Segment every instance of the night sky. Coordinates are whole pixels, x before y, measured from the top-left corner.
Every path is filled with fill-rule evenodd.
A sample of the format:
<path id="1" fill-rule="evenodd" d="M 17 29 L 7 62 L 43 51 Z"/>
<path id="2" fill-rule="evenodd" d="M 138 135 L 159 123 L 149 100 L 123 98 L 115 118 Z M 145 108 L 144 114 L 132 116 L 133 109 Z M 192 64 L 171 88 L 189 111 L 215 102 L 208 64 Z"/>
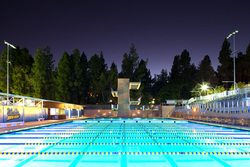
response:
<path id="1" fill-rule="evenodd" d="M 230 1 L 232 0 L 182 1 L 174 0 L 170 1 L 166 0 L 85 0 L 78 1 L 70 0 L 65 1 L 49 0 L 4 0 L 0 5 L 0 18 L 1 22 L 0 31 L 0 50 L 1 54 L 6 47 L 4 40 L 9 42 L 16 46 L 29 48 L 30 54 L 34 55 L 37 48 L 43 48 L 49 46 L 56 62 L 61 58 L 63 52 L 66 51 L 70 54 L 77 48 L 86 54 L 88 59 L 96 53 L 98 54 L 103 50 L 104 57 L 109 68 L 113 60 L 117 64 L 119 73 L 124 52 L 129 52 L 130 45 L 134 43 L 140 58 L 149 60 L 148 67 L 151 71 L 151 75 L 159 74 L 162 69 L 166 69 L 170 72 L 173 61 L 174 55 L 180 55 L 185 48 L 190 52 L 191 62 L 198 66 L 199 62 L 208 54 L 211 58 L 213 67 L 217 70 L 219 52 L 225 37 L 236 29 L 240 31 L 236 37 L 236 49 L 245 53 L 247 47 L 250 42 L 250 0 Z M 229 39 L 231 45 L 233 40 Z"/>

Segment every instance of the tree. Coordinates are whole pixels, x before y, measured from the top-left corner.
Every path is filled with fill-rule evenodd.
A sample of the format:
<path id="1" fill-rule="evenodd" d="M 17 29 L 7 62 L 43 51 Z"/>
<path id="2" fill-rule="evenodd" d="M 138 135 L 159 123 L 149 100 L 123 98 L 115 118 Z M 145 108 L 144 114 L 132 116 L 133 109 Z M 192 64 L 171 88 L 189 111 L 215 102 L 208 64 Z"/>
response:
<path id="1" fill-rule="evenodd" d="M 241 52 L 239 52 L 237 57 L 236 58 L 235 63 L 236 67 L 234 68 L 236 68 L 235 73 L 236 71 L 236 82 L 247 82 L 247 75 L 244 75 L 247 73 L 244 71 L 248 70 L 244 68 L 246 68 L 246 65 L 244 65 L 248 63 L 250 65 L 249 62 L 244 62 L 248 60 L 246 60 L 246 55 L 245 55 Z M 249 66 L 247 67 L 248 69 L 249 67 Z M 232 85 L 234 86 L 233 83 Z"/>
<path id="2" fill-rule="evenodd" d="M 225 87 L 222 85 L 218 85 L 220 86 L 216 86 L 215 89 L 216 93 L 224 92 L 225 91 Z"/>
<path id="3" fill-rule="evenodd" d="M 26 67 L 24 68 L 28 70 L 28 72 L 30 72 L 32 65 L 34 62 L 34 61 L 33 57 L 29 54 L 29 50 L 26 48 L 20 49 L 18 46 L 17 49 L 13 49 L 13 54 L 12 54 L 14 58 L 12 63 L 14 67 L 15 66 L 21 66 L 19 65 Z"/>
<path id="4" fill-rule="evenodd" d="M 108 100 L 112 99 L 110 90 L 113 88 L 117 87 L 117 83 L 118 73 L 117 68 L 114 62 L 113 62 L 110 68 L 110 70 L 106 70 L 106 73 L 102 72 L 98 80 L 94 80 L 92 86 L 96 89 L 93 89 L 93 93 L 99 95 L 100 95 L 102 100 L 97 101 L 102 104 L 107 104 Z M 115 99 L 113 98 L 113 101 L 115 104 L 117 99 Z"/>
<path id="5" fill-rule="evenodd" d="M 100 81 L 100 77 L 101 73 L 106 73 L 106 71 L 102 72 L 105 68 L 103 68 L 107 66 L 106 65 L 104 59 L 100 57 L 96 54 L 90 58 L 88 65 L 89 63 L 89 71 L 88 71 L 90 82 L 89 95 L 90 100 L 89 102 L 93 104 L 97 103 L 101 101 L 100 94 L 101 96 L 101 92 L 99 91 L 98 93 L 99 88 L 94 86 L 94 85 Z"/>
<path id="6" fill-rule="evenodd" d="M 222 46 L 218 59 L 220 64 L 217 69 L 220 81 L 232 81 L 233 79 L 233 58 L 230 57 L 231 52 L 230 47 L 230 43 L 225 39 Z"/>
<path id="7" fill-rule="evenodd" d="M 32 91 L 32 86 L 30 81 L 31 71 L 31 67 L 34 61 L 32 57 L 29 53 L 28 49 L 25 48 L 21 49 L 17 46 L 16 49 L 10 49 L 9 54 L 10 67 L 9 70 L 9 79 L 10 93 L 14 93 L 18 95 L 28 95 L 33 92 Z M 0 65 L 1 65 L 0 76 L 1 81 L 0 84 L 0 90 L 3 92 L 7 92 L 7 80 L 6 82 L 7 74 L 7 67 L 6 63 L 7 59 L 7 49 L 6 49 L 2 52 L 1 56 Z M 23 85 L 24 87 L 21 89 L 17 87 L 19 85 Z M 26 87 L 28 83 L 29 87 L 30 85 L 29 89 L 23 88 Z M 18 74 L 18 68 L 22 74 Z M 29 77 L 24 77 L 24 76 L 28 76 Z M 12 75 L 14 74 L 15 76 Z"/>
<path id="8" fill-rule="evenodd" d="M 62 57 L 59 61 L 58 64 L 57 79 L 57 83 L 58 87 L 56 95 L 56 100 L 66 102 L 71 102 L 71 87 L 74 85 L 69 83 L 72 82 L 73 78 L 72 77 L 70 65 L 70 58 L 67 52 L 64 52 Z"/>
<path id="9" fill-rule="evenodd" d="M 177 54 L 174 58 L 174 59 L 171 70 L 169 80 L 170 83 L 178 82 L 178 80 L 180 80 L 181 75 L 180 60 L 180 56 L 178 55 Z"/>
<path id="10" fill-rule="evenodd" d="M 59 61 L 58 65 L 57 80 L 58 85 L 57 96 L 57 100 L 74 103 L 77 104 L 86 104 L 87 102 L 88 93 L 89 85 L 89 80 L 87 75 L 88 63 L 86 55 L 83 52 L 81 56 L 80 55 L 80 50 L 77 49 L 73 50 L 73 54 L 70 55 L 69 56 L 67 52 L 64 52 L 62 57 Z"/>
<path id="11" fill-rule="evenodd" d="M 77 104 L 81 103 L 80 102 L 80 93 L 79 95 L 80 87 L 81 74 L 80 59 L 80 51 L 78 49 L 74 49 L 73 52 L 74 53 L 70 55 L 70 65 L 72 78 L 71 83 L 71 98 L 72 103 Z"/>
<path id="12" fill-rule="evenodd" d="M 130 92 L 131 96 L 131 98 L 133 98 L 137 100 L 139 98 L 141 98 L 141 104 L 148 104 L 152 101 L 152 97 L 151 93 L 152 89 L 152 80 L 151 76 L 150 71 L 147 67 L 148 60 L 144 61 L 145 60 L 141 59 L 139 65 L 135 70 L 134 77 L 136 82 L 137 81 L 141 81 L 141 85 L 139 89 L 140 90 L 132 91 Z"/>
<path id="13" fill-rule="evenodd" d="M 171 70 L 169 78 L 169 83 L 163 87 L 159 90 L 159 99 L 158 97 L 160 103 L 163 102 L 165 102 L 166 99 L 173 99 L 177 96 L 178 97 L 180 97 L 181 80 L 182 68 L 180 63 L 181 59 L 180 61 L 181 56 L 180 55 L 176 55 L 174 58 L 173 64 Z"/>
<path id="14" fill-rule="evenodd" d="M 12 71 L 12 77 L 13 81 L 15 81 L 12 85 L 11 89 L 10 87 L 12 93 L 14 94 L 21 95 L 26 95 L 27 89 L 25 81 L 26 81 L 26 78 L 28 78 L 27 74 L 27 70 L 26 70 L 21 66 L 16 66 Z"/>
<path id="15" fill-rule="evenodd" d="M 168 99 L 178 98 L 179 99 L 187 99 L 191 97 L 191 96 L 190 92 L 195 85 L 196 83 L 197 72 L 196 68 L 194 64 L 191 64 L 191 59 L 188 51 L 184 50 L 181 54 L 179 57 L 179 55 L 175 56 L 174 60 L 170 74 L 169 83 L 163 88 L 161 88 L 165 91 L 161 93 L 161 98 L 163 101 L 162 97 L 168 97 Z M 165 96 L 164 93 L 164 92 L 165 92 Z"/>
<path id="16" fill-rule="evenodd" d="M 238 82 L 237 84 L 237 88 L 240 89 L 244 88 L 245 86 L 245 82 Z M 231 85 L 231 88 L 229 89 L 234 90 L 234 85 Z"/>
<path id="17" fill-rule="evenodd" d="M 179 62 L 180 66 L 180 71 L 183 72 L 188 69 L 190 68 L 191 64 L 191 58 L 189 53 L 185 48 L 181 54 Z"/>
<path id="18" fill-rule="evenodd" d="M 100 58 L 97 54 L 96 54 L 92 56 L 89 61 L 89 73 L 91 77 L 91 80 L 98 80 L 99 78 L 99 77 L 103 71 L 102 72 L 103 66 L 103 64 Z"/>
<path id="19" fill-rule="evenodd" d="M 153 81 L 152 80 L 153 84 L 152 89 L 152 94 L 155 99 L 156 104 L 159 104 L 160 102 L 159 96 L 160 90 L 168 84 L 168 74 L 166 69 L 164 69 L 166 70 L 162 69 L 160 74 L 159 75 L 155 75 Z"/>
<path id="20" fill-rule="evenodd" d="M 216 83 L 215 72 L 211 64 L 210 56 L 206 55 L 203 60 L 199 63 L 198 70 L 198 81 L 199 83 L 206 82 L 207 82 L 213 85 Z"/>
<path id="21" fill-rule="evenodd" d="M 189 67 L 184 70 L 183 71 L 181 77 L 182 75 L 181 86 L 180 84 L 179 94 L 180 94 L 179 98 L 188 99 L 191 97 L 191 93 L 190 92 L 195 85 L 197 81 L 197 70 L 194 64 L 191 64 Z"/>
<path id="22" fill-rule="evenodd" d="M 79 89 L 80 97 L 80 104 L 86 104 L 88 99 L 89 80 L 88 74 L 87 70 L 88 72 L 88 62 L 87 57 L 84 52 L 83 52 L 80 58 L 80 85 Z"/>
<path id="23" fill-rule="evenodd" d="M 0 75 L 1 82 L 0 83 L 0 89 L 2 92 L 6 92 L 7 94 L 7 87 L 6 89 L 7 85 L 7 66 L 6 68 L 7 64 L 6 66 L 7 58 L 7 49 L 3 50 L 3 51 L 1 55 L 0 66 L 1 66 Z"/>
<path id="24" fill-rule="evenodd" d="M 118 74 L 117 66 L 113 61 L 110 67 L 110 69 L 111 70 L 107 71 L 108 75 L 109 85 L 109 90 L 111 90 L 111 88 L 117 90 L 117 86 Z M 109 92 L 109 97 L 115 105 L 116 103 L 117 105 L 117 99 L 116 97 L 112 97 L 112 96 Z"/>
<path id="25" fill-rule="evenodd" d="M 105 73 L 101 73 L 101 74 L 98 80 L 93 80 L 93 83 L 92 84 L 95 89 L 93 89 L 93 93 L 97 95 L 101 95 L 102 100 L 104 104 L 106 104 L 107 96 L 106 97 L 107 93 L 107 91 L 110 95 L 110 90 L 107 90 L 108 85 L 109 87 L 109 82 Z M 99 103 L 101 102 L 99 99 Z"/>
<path id="26" fill-rule="evenodd" d="M 142 82 L 142 78 L 145 76 L 146 68 L 146 64 L 148 63 L 143 60 L 141 60 L 138 67 L 136 67 L 136 69 L 134 71 L 133 77 L 133 81 L 134 81 L 138 82 L 141 81 L 141 84 L 139 89 L 137 90 L 131 90 L 130 93 L 130 98 L 136 101 L 144 95 L 142 95 L 142 91 L 144 88 L 144 84 L 142 84 L 143 80 Z"/>
<path id="27" fill-rule="evenodd" d="M 32 82 L 35 90 L 33 95 L 37 98 L 50 99 L 54 99 L 54 94 L 56 93 L 52 90 L 56 90 L 54 89 L 55 83 L 53 82 L 54 78 L 53 80 L 54 74 L 53 76 L 54 67 L 54 63 L 53 56 L 50 52 L 50 48 L 48 47 L 46 47 L 46 48 L 42 50 L 39 48 L 37 50 L 34 57 L 34 62 L 32 68 L 33 75 L 32 78 Z"/>
<path id="28" fill-rule="evenodd" d="M 131 74 L 133 73 L 133 69 L 131 61 L 129 56 L 126 52 L 123 56 L 122 65 L 122 69 L 119 75 L 120 78 L 131 78 Z"/>
<path id="29" fill-rule="evenodd" d="M 105 61 L 102 50 L 100 54 L 101 67 L 101 71 L 99 72 L 106 72 L 107 68 L 107 64 L 105 64 Z"/>
<path id="30" fill-rule="evenodd" d="M 110 72 L 109 76 L 110 80 L 109 78 L 110 82 L 110 87 L 113 88 L 117 88 L 118 71 L 117 66 L 113 61 L 110 67 Z"/>
<path id="31" fill-rule="evenodd" d="M 135 68 L 138 67 L 139 63 L 139 56 L 136 50 L 134 43 L 133 42 L 130 48 L 130 51 L 129 56 L 131 57 L 131 61 L 133 70 L 137 69 Z M 133 80 L 133 75 L 132 78 Z"/>
<path id="32" fill-rule="evenodd" d="M 161 103 L 165 103 L 167 101 L 165 100 L 172 99 L 182 99 L 176 90 L 180 89 L 179 88 L 179 86 L 175 84 L 168 84 L 162 88 L 159 92 L 159 96 L 158 99 L 160 100 L 157 100 Z"/>
<path id="33" fill-rule="evenodd" d="M 191 64 L 191 58 L 189 52 L 186 50 L 184 50 L 181 54 L 179 63 L 180 65 L 180 69 L 181 75 L 180 80 L 181 78 L 182 82 L 187 83 L 190 85 L 190 84 L 195 83 L 193 82 L 197 79 L 196 78 L 197 73 L 196 68 L 194 64 Z"/>
<path id="34" fill-rule="evenodd" d="M 144 75 L 141 80 L 141 84 L 143 89 L 142 92 L 141 104 L 143 104 L 148 105 L 150 101 L 151 102 L 153 98 L 152 93 L 152 84 L 153 82 L 150 70 L 145 66 L 144 72 L 145 71 Z M 147 61 L 146 59 L 146 64 L 144 65 L 147 65 Z M 140 63 L 141 65 L 141 62 Z"/>
<path id="35" fill-rule="evenodd" d="M 135 78 L 134 73 L 139 64 L 139 57 L 134 44 L 132 43 L 131 47 L 130 48 L 130 53 L 128 54 L 126 53 L 123 55 L 122 68 L 120 75 L 121 78 L 130 78 L 131 81 L 135 81 Z"/>
<path id="36" fill-rule="evenodd" d="M 112 102 L 117 103 L 117 98 L 112 98 L 110 90 L 112 89 L 110 88 L 115 88 L 117 87 L 117 83 L 118 75 L 117 67 L 114 62 L 111 65 L 110 70 L 106 70 L 106 72 L 105 73 L 101 73 L 100 78 L 99 80 L 95 80 L 93 83 L 94 88 L 95 86 L 94 93 L 96 94 L 100 94 L 102 100 L 98 102 L 102 104 L 107 104 L 108 100 L 112 100 Z"/>
<path id="37" fill-rule="evenodd" d="M 248 83 L 250 82 L 250 67 L 249 69 L 250 65 L 250 42 L 248 46 L 249 47 L 247 47 L 245 56 L 243 65 L 244 67 L 244 76 L 246 77 L 245 82 Z"/>

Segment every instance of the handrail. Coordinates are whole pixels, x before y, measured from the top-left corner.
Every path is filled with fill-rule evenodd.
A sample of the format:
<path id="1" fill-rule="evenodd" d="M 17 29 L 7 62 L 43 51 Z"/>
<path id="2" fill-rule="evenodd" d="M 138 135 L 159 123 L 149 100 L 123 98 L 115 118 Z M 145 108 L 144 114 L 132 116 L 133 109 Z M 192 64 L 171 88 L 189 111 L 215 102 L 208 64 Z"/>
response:
<path id="1" fill-rule="evenodd" d="M 175 111 L 175 107 L 169 112 L 168 116 L 169 115 L 170 118 L 171 116 L 174 112 Z"/>
<path id="2" fill-rule="evenodd" d="M 237 95 L 246 94 L 250 92 L 250 87 L 245 87 L 247 88 L 243 88 L 234 90 L 226 91 L 219 93 L 217 93 L 205 96 L 195 97 L 189 99 L 188 104 L 194 103 L 198 101 L 202 101 L 206 103 L 208 101 L 216 100 L 222 98 L 226 98 Z"/>

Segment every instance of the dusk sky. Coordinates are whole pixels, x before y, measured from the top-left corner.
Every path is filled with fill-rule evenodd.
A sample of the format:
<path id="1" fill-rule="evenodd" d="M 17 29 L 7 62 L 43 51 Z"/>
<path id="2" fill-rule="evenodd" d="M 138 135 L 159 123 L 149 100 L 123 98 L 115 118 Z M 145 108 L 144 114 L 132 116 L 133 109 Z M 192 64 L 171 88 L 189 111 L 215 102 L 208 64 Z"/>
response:
<path id="1" fill-rule="evenodd" d="M 219 52 L 223 42 L 227 35 L 237 29 L 239 32 L 236 36 L 236 50 L 241 51 L 245 53 L 247 47 L 250 42 L 250 0 L 244 0 L 235 1 L 227 0 L 191 1 L 143 0 L 83 0 L 79 1 L 71 0 L 35 0 L 6 0 L 0 4 L 1 13 L 0 17 L 1 21 L 0 32 L 0 54 L 6 47 L 3 40 L 5 40 L 16 46 L 29 48 L 30 54 L 34 55 L 37 48 L 43 48 L 49 46 L 56 62 L 62 57 L 62 52 L 67 51 L 70 55 L 76 48 L 87 55 L 88 59 L 95 54 L 99 54 L 103 50 L 104 57 L 109 68 L 113 60 L 117 64 L 119 73 L 124 53 L 128 51 L 133 42 L 141 59 L 148 59 L 148 67 L 151 71 L 151 75 L 158 74 L 163 69 L 171 70 L 174 56 L 179 55 L 185 48 L 189 51 L 191 58 L 191 62 L 198 66 L 199 62 L 208 54 L 211 58 L 213 67 L 217 70 Z M 228 39 L 232 45 L 233 39 Z"/>

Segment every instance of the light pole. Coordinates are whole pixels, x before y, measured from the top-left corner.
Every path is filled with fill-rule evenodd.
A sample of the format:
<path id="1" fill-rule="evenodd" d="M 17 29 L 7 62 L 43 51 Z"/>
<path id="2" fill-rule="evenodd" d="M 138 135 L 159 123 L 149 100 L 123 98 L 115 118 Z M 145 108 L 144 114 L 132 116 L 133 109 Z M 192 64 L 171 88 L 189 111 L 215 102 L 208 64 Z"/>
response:
<path id="1" fill-rule="evenodd" d="M 235 59 L 236 55 L 235 44 L 235 35 L 240 31 L 236 30 L 235 31 L 228 35 L 227 38 L 228 40 L 232 35 L 233 37 L 233 47 L 234 61 L 234 91 L 235 89 L 236 78 L 235 67 Z"/>
<path id="2" fill-rule="evenodd" d="M 9 59 L 9 46 L 13 48 L 14 49 L 15 49 L 17 48 L 13 45 L 5 41 L 4 40 L 4 44 L 8 45 L 7 46 L 7 100 L 8 102 L 9 88 L 9 62 L 10 64 Z"/>

